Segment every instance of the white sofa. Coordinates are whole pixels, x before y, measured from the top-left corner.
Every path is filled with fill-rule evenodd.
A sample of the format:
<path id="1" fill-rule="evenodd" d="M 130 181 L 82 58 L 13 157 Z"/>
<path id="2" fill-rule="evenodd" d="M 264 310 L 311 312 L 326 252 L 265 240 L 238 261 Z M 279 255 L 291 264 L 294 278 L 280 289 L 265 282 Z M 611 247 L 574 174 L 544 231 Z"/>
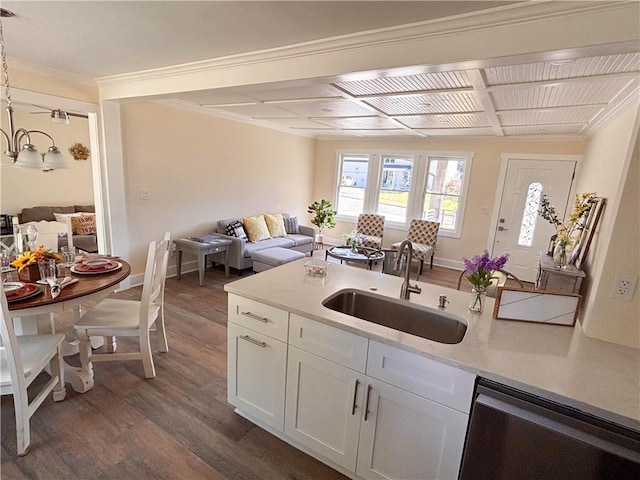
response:
<path id="1" fill-rule="evenodd" d="M 229 253 L 229 266 L 239 270 L 247 269 L 253 267 L 252 253 L 269 248 L 279 247 L 292 249 L 306 254 L 313 252 L 314 246 L 314 239 L 317 232 L 314 227 L 299 225 L 299 229 L 300 233 L 294 234 L 288 234 L 284 237 L 277 237 L 264 240 L 253 243 L 239 238 L 227 235 L 226 230 L 227 225 L 235 221 L 242 221 L 242 218 L 231 218 L 217 221 L 216 232 L 223 238 L 231 240 L 232 244 L 228 247 Z M 283 213 L 284 218 L 290 215 Z"/>

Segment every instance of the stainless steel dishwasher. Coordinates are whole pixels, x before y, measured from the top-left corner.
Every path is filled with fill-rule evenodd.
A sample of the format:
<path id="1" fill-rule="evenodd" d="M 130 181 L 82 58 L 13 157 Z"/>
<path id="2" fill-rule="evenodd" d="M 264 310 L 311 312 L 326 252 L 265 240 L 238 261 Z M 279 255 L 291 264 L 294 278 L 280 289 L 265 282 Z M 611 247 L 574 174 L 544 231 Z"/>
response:
<path id="1" fill-rule="evenodd" d="M 490 480 L 507 479 L 539 480 L 640 479 L 640 432 L 567 407 L 533 395 L 484 379 L 479 379 L 463 456 L 460 479 L 465 480 L 477 479 Z"/>

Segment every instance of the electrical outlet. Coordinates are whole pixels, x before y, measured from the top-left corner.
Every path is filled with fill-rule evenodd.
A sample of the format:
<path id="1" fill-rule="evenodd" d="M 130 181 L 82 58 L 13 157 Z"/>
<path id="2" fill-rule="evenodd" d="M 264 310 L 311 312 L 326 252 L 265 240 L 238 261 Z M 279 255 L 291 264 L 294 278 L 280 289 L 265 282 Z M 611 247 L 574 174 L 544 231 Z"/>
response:
<path id="1" fill-rule="evenodd" d="M 613 290 L 612 288 L 611 296 L 618 299 L 626 301 L 631 301 L 634 295 L 635 290 L 637 281 L 637 277 L 631 276 L 616 275 L 614 281 Z"/>

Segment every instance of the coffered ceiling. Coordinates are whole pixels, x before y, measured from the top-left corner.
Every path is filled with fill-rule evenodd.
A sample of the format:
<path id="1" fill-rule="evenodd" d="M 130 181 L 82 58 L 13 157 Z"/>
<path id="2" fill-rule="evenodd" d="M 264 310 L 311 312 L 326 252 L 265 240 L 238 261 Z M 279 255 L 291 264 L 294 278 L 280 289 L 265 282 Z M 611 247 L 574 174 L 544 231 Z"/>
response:
<path id="1" fill-rule="evenodd" d="M 405 65 L 359 72 L 356 52 L 353 57 L 354 71 L 335 76 L 310 78 L 301 75 L 300 80 L 246 83 L 236 86 L 187 88 L 149 96 L 174 105 L 310 137 L 389 137 L 408 138 L 435 137 L 582 137 L 638 97 L 640 74 L 640 46 L 637 41 L 601 43 L 575 48 L 570 38 L 565 48 L 537 49 L 505 57 L 493 53 L 492 44 L 487 43 L 482 56 Z M 242 1 L 156 2 L 55 2 L 3 1 L 2 7 L 12 9 L 17 16 L 3 21 L 10 59 L 98 81 L 135 74 L 135 80 L 168 67 L 193 64 L 208 59 L 240 58 L 245 54 L 282 49 L 295 45 L 307 46 L 328 39 L 349 42 L 364 32 L 383 32 L 401 26 L 468 18 L 480 13 L 516 9 L 534 3 L 552 5 L 564 2 L 468 1 L 379 2 L 351 1 L 246 2 Z M 633 4 L 638 2 L 571 2 L 572 8 L 595 8 L 599 5 Z M 616 25 L 603 21 L 601 30 L 615 36 Z M 467 31 L 478 30 L 483 26 L 468 24 Z M 437 32 L 437 36 L 447 39 L 447 30 Z M 493 23 L 492 28 L 497 32 L 502 25 Z M 634 21 L 640 31 L 640 19 Z"/>
<path id="2" fill-rule="evenodd" d="M 446 136 L 495 136 L 582 135 L 639 91 L 640 52 L 622 54 L 578 57 L 569 59 L 491 66 L 477 68 L 476 64 L 437 72 L 383 77 L 341 82 L 315 82 L 307 86 L 295 87 L 243 88 L 175 95 L 174 99 L 233 117 L 242 118 L 311 136 L 402 137 Z"/>

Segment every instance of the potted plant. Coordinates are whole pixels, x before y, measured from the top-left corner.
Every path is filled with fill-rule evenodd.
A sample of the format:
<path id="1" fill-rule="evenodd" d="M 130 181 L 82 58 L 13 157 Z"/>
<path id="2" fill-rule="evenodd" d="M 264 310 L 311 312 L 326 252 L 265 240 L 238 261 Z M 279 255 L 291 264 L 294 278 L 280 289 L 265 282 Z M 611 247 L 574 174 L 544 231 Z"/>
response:
<path id="1" fill-rule="evenodd" d="M 311 223 L 317 226 L 320 232 L 316 236 L 316 243 L 323 244 L 323 233 L 322 235 L 323 228 L 332 228 L 336 227 L 335 216 L 337 213 L 332 207 L 331 202 L 323 198 L 320 202 L 315 201 L 310 205 L 308 207 L 308 213 L 315 214 L 311 220 Z"/>
<path id="2" fill-rule="evenodd" d="M 553 247 L 553 260 L 557 267 L 562 268 L 566 268 L 570 254 L 569 250 L 575 246 L 573 243 L 578 239 L 582 231 L 585 227 L 584 223 L 592 207 L 596 202 L 595 193 L 589 192 L 575 195 L 574 205 L 574 209 L 565 222 L 561 222 L 555 209 L 550 203 L 549 198 L 544 194 L 542 195 L 541 204 L 538 212 L 541 217 L 553 225 L 556 229 L 555 239 L 552 238 L 555 243 Z"/>

